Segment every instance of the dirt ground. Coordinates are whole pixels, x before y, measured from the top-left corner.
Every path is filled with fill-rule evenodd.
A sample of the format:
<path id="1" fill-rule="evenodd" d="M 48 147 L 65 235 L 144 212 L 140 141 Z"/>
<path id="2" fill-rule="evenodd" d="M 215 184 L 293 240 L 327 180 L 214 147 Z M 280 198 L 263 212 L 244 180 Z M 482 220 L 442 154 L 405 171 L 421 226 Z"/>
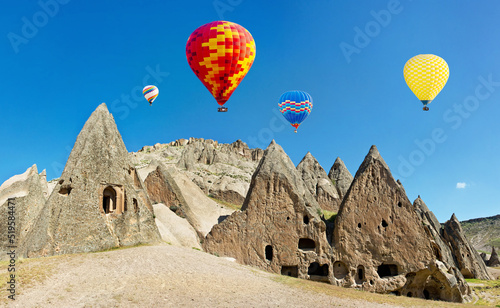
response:
<path id="1" fill-rule="evenodd" d="M 302 290 L 277 281 L 278 276 L 192 249 L 167 245 L 160 246 L 145 246 L 105 252 L 76 255 L 69 258 L 61 258 L 56 270 L 44 281 L 28 289 L 20 290 L 16 300 L 7 302 L 9 307 L 231 307 L 392 307 L 385 304 L 370 303 L 363 300 L 356 300 L 334 297 L 312 291 Z"/>

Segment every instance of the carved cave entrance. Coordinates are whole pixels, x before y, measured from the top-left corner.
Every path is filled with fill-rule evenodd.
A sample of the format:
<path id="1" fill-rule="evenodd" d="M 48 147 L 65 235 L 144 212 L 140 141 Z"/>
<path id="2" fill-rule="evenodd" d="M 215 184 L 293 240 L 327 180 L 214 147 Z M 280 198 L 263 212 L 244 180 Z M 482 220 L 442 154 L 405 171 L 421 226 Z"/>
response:
<path id="1" fill-rule="evenodd" d="M 297 278 L 298 276 L 298 266 L 282 266 L 281 270 L 281 274 L 284 275 L 293 277 Z"/>
<path id="2" fill-rule="evenodd" d="M 398 270 L 397 265 L 393 264 L 382 264 L 378 266 L 377 271 L 378 274 L 380 278 L 384 277 L 388 277 L 397 276 L 398 274 Z"/>
<path id="3" fill-rule="evenodd" d="M 116 214 L 120 214 L 127 210 L 126 209 L 123 187 L 118 185 L 104 185 L 101 187 L 100 200 L 101 201 L 100 208 L 101 212 L 105 214 L 115 213 Z"/>

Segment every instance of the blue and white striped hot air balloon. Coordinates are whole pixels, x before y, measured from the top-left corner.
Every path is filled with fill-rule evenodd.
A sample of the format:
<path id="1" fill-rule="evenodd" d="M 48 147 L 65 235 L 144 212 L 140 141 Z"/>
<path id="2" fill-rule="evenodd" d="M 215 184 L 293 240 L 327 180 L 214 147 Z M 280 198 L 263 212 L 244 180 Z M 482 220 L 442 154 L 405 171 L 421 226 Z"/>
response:
<path id="1" fill-rule="evenodd" d="M 308 93 L 301 91 L 288 91 L 281 95 L 278 106 L 279 106 L 281 112 L 285 118 L 295 129 L 295 134 L 299 126 L 307 117 L 310 113 L 313 106 L 312 101 L 312 97 Z"/>

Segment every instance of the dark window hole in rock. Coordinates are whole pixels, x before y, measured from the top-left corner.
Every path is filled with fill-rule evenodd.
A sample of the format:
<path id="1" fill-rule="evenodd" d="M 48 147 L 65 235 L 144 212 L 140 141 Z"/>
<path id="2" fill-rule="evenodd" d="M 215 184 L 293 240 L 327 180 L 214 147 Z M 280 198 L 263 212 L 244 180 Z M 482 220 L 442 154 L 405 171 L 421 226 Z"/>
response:
<path id="1" fill-rule="evenodd" d="M 358 228 L 361 228 L 361 223 L 358 223 Z"/>
<path id="2" fill-rule="evenodd" d="M 283 275 L 297 278 L 298 276 L 298 266 L 282 266 L 281 271 L 281 275 Z"/>
<path id="3" fill-rule="evenodd" d="M 136 199 L 134 197 L 133 199 L 133 205 L 134 211 L 136 214 L 139 210 L 138 203 Z"/>
<path id="4" fill-rule="evenodd" d="M 382 223 L 382 225 L 385 229 L 388 225 L 388 224 L 383 218 Z"/>
<path id="5" fill-rule="evenodd" d="M 430 294 L 428 290 L 424 289 L 423 294 L 425 299 L 430 299 Z"/>
<path id="6" fill-rule="evenodd" d="M 400 202 L 398 202 L 398 207 L 402 207 L 402 203 Z M 411 295 L 411 292 L 410 293 Z"/>
<path id="7" fill-rule="evenodd" d="M 378 274 L 380 278 L 384 277 L 388 277 L 397 276 L 398 274 L 398 270 L 397 265 L 393 264 L 382 264 L 378 266 L 377 271 Z"/>
<path id="8" fill-rule="evenodd" d="M 412 292 L 408 292 L 407 295 L 407 297 L 412 297 Z"/>
<path id="9" fill-rule="evenodd" d="M 365 275 L 364 266 L 360 265 L 359 265 L 357 269 L 357 279 L 360 283 L 361 282 L 365 280 Z"/>
<path id="10" fill-rule="evenodd" d="M 316 244 L 315 244 L 314 240 L 306 238 L 302 238 L 300 239 L 299 240 L 298 247 L 299 249 L 308 251 L 313 250 L 316 248 Z"/>
<path id="11" fill-rule="evenodd" d="M 321 266 L 318 262 L 315 262 L 311 263 L 308 269 L 308 275 L 324 276 L 328 276 L 328 264 L 325 264 Z"/>
<path id="12" fill-rule="evenodd" d="M 68 196 L 70 193 L 72 189 L 73 188 L 69 185 L 62 185 L 59 190 L 59 194 L 66 196 Z"/>
<path id="13" fill-rule="evenodd" d="M 304 224 L 309 224 L 309 217 L 306 215 L 304 215 L 303 220 Z"/>
<path id="14" fill-rule="evenodd" d="M 265 256 L 268 261 L 272 261 L 273 257 L 273 249 L 271 245 L 267 245 L 265 248 Z"/>

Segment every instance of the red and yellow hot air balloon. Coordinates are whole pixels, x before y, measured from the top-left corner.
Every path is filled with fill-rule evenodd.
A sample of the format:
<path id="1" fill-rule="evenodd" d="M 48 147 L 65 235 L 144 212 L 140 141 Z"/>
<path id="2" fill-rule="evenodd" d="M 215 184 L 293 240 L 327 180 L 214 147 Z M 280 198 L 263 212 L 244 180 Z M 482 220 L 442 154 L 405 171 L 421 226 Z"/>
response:
<path id="1" fill-rule="evenodd" d="M 214 97 L 220 106 L 224 105 L 246 75 L 253 63 L 256 52 L 255 42 L 250 32 L 243 27 L 235 23 L 226 21 L 215 21 L 199 27 L 191 34 L 187 42 L 186 49 L 187 60 L 192 70 Z M 220 107 L 218 111 L 227 111 L 227 107 Z"/>

